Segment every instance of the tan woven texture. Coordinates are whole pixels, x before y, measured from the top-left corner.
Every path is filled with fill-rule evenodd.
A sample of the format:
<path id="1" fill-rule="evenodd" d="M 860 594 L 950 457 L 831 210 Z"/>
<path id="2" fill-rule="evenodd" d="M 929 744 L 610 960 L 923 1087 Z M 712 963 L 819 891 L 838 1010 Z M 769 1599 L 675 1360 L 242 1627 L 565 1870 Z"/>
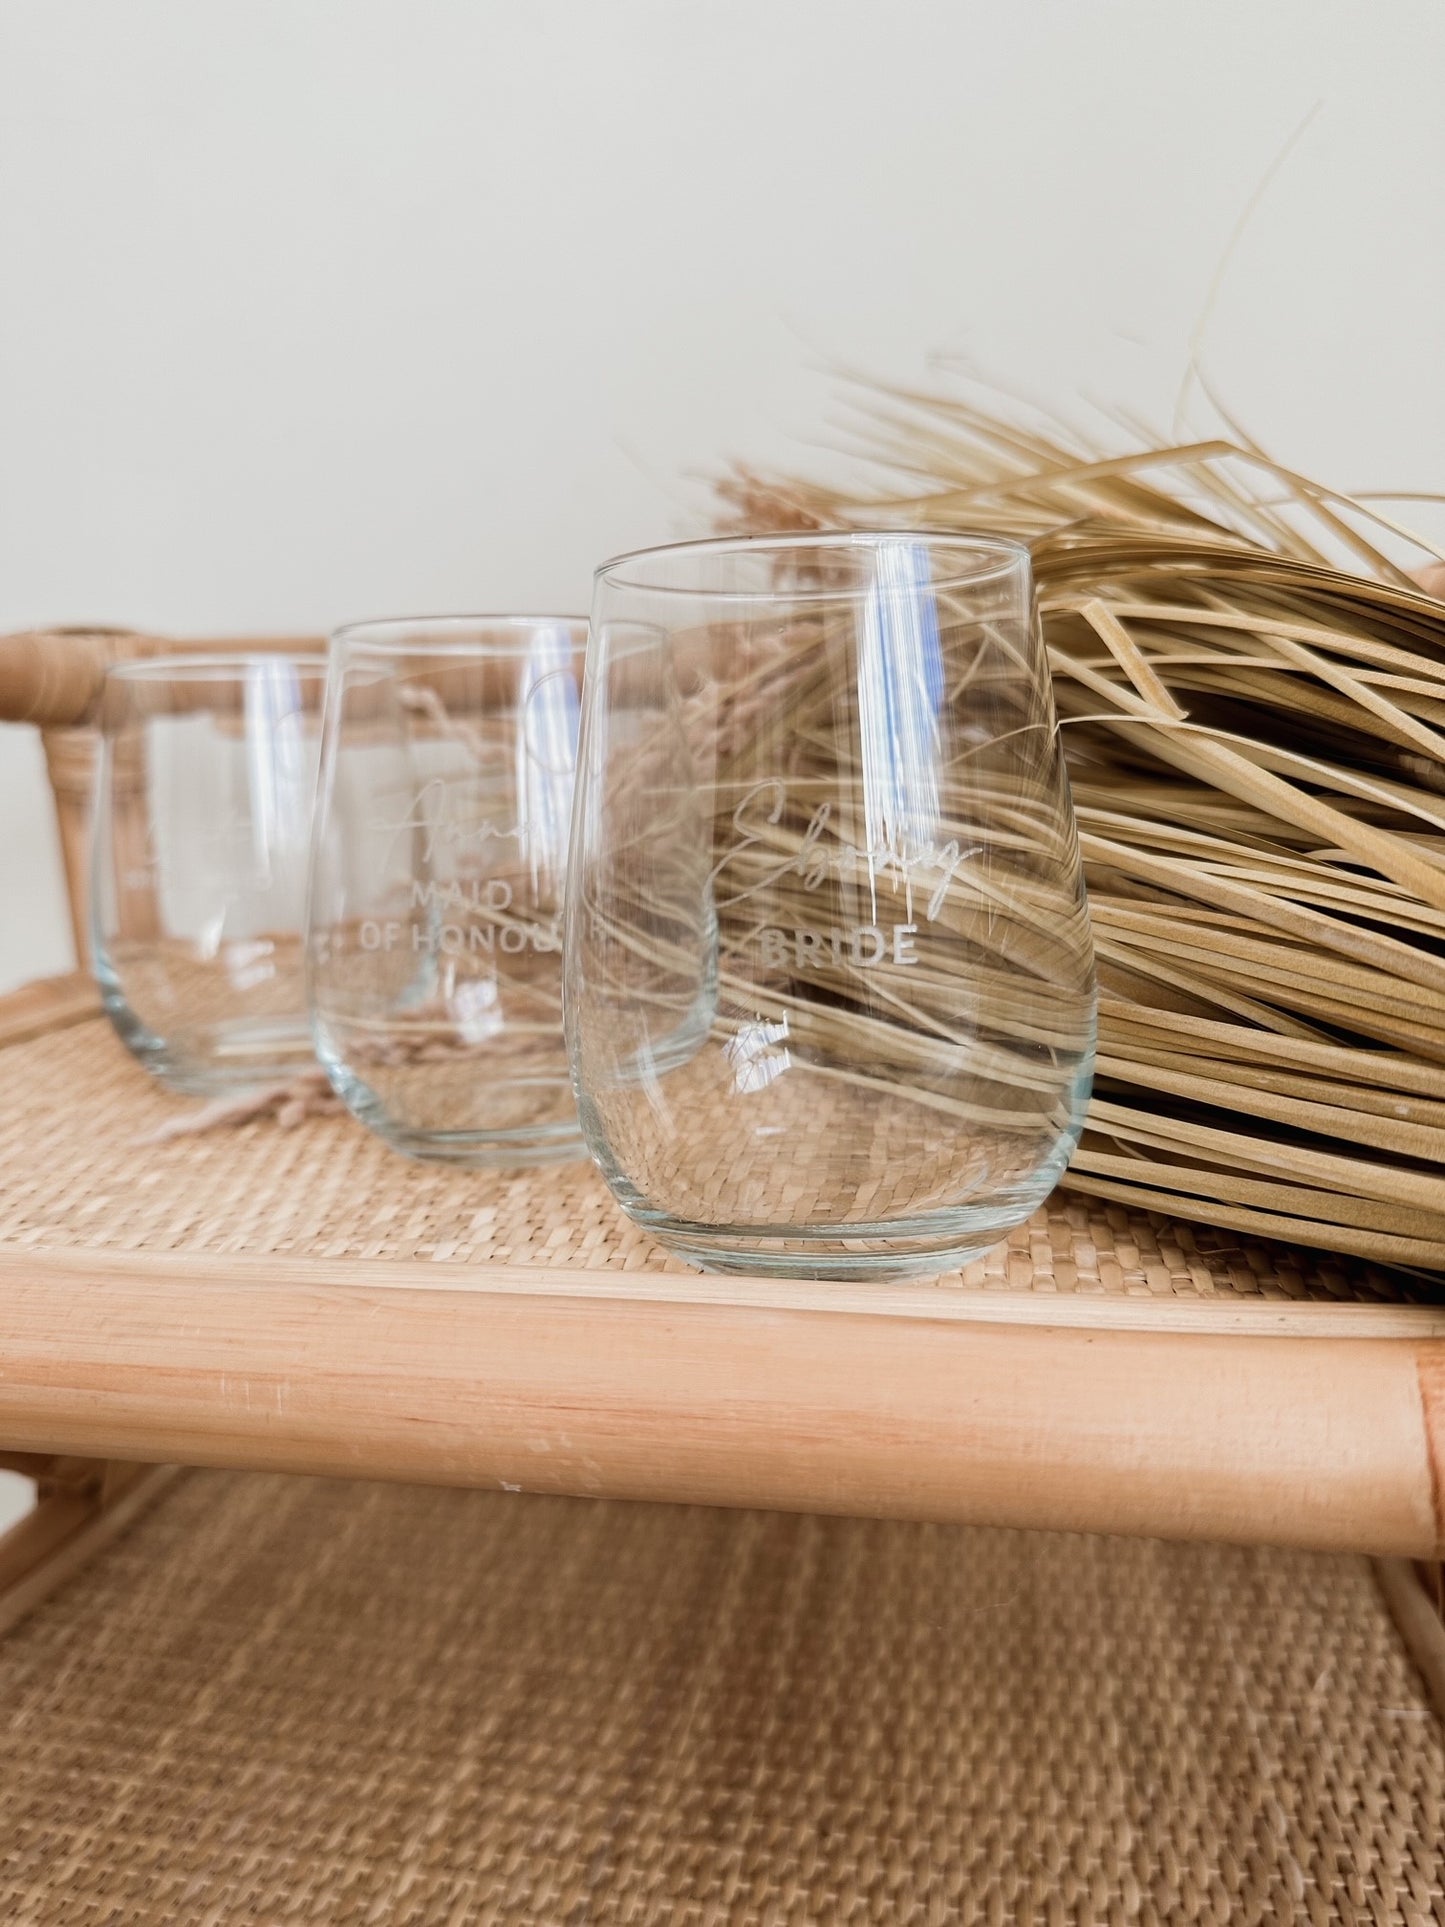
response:
<path id="1" fill-rule="evenodd" d="M 0 1645 L 0 1919 L 19 1927 L 212 1927 L 213 1923 L 715 1927 L 955 1923 L 1419 1923 L 1444 1920 L 1445 1745 L 1365 1561 L 1298 1554 L 209 1474 L 191 1474 L 129 1535 Z"/>
<path id="2" fill-rule="evenodd" d="M 267 1120 L 161 1144 L 146 1141 L 156 1127 L 188 1109 L 142 1074 L 100 1019 L 0 1049 L 0 1245 L 377 1258 L 687 1271 L 626 1220 L 589 1165 L 500 1173 L 407 1162 L 348 1118 L 319 1118 L 287 1131 Z M 1002 1292 L 1128 1295 L 1151 1298 L 1229 1296 L 1398 1302 L 1432 1295 L 1434 1288 L 1354 1262 L 1313 1256 L 1059 1192 L 1033 1220 L 982 1261 L 938 1280 L 943 1287 Z"/>

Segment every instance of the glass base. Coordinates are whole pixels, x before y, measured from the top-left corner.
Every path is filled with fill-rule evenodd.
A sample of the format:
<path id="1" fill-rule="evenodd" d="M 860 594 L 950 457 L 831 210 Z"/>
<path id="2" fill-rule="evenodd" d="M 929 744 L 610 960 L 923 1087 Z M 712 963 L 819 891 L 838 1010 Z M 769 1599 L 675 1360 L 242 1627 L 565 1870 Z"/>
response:
<path id="1" fill-rule="evenodd" d="M 371 1084 L 359 1077 L 331 1050 L 325 1029 L 318 1027 L 315 1036 L 318 1055 L 332 1086 L 352 1115 L 399 1154 L 421 1161 L 441 1162 L 463 1167 L 515 1168 L 585 1160 L 590 1156 L 576 1115 L 557 1118 L 558 1103 L 550 1086 L 545 1087 L 545 1105 L 553 1116 L 489 1130 L 477 1126 L 423 1129 L 400 1121 Z M 534 1102 L 531 1109 L 542 1110 L 543 1102 Z"/>
<path id="2" fill-rule="evenodd" d="M 462 1167 L 515 1168 L 586 1160 L 590 1156 L 580 1131 L 563 1127 L 548 1130 L 487 1133 L 458 1131 L 429 1133 L 403 1129 L 356 1112 L 352 1113 L 396 1152 L 420 1161 L 443 1162 Z"/>
<path id="3" fill-rule="evenodd" d="M 714 1273 L 818 1282 L 883 1281 L 928 1277 L 960 1269 L 988 1253 L 1033 1212 L 1033 1203 L 1029 1208 L 965 1226 L 936 1227 L 863 1225 L 814 1234 L 790 1229 L 761 1234 L 755 1227 L 718 1227 L 679 1223 L 634 1210 L 629 1215 L 670 1251 L 699 1269 Z"/>
<path id="4" fill-rule="evenodd" d="M 239 1018 L 188 1027 L 163 1038 L 139 1021 L 129 1007 L 103 992 L 102 1001 L 120 1040 L 137 1060 L 161 1084 L 180 1095 L 212 1099 L 233 1096 L 284 1083 L 315 1069 L 316 1061 L 309 1026 L 304 1016 Z"/>

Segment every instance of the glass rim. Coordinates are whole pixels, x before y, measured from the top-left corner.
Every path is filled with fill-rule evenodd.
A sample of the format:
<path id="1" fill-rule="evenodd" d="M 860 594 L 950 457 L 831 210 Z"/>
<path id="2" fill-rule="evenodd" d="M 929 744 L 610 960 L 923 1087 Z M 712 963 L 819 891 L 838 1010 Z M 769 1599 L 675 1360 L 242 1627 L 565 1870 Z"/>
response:
<path id="1" fill-rule="evenodd" d="M 625 573 L 629 566 L 660 558 L 762 555 L 876 549 L 882 545 L 909 542 L 977 559 L 983 564 L 930 582 L 931 589 L 962 587 L 1003 579 L 1023 565 L 1026 570 L 1032 565 L 1028 545 L 1004 536 L 901 527 L 860 529 L 846 528 L 707 538 L 654 545 L 618 554 L 601 563 L 594 572 L 594 582 L 649 595 L 732 601 L 836 601 L 853 599 L 859 590 L 826 586 L 783 589 L 720 587 L 650 581 Z"/>
<path id="2" fill-rule="evenodd" d="M 254 651 L 229 654 L 217 652 L 142 657 L 108 665 L 104 673 L 106 681 L 235 680 L 258 668 L 271 668 L 280 663 L 303 673 L 324 678 L 327 668 L 327 655 L 314 650 L 294 653 L 280 649 L 273 651 Z"/>
<path id="3" fill-rule="evenodd" d="M 504 660 L 524 654 L 527 640 L 541 630 L 567 628 L 575 646 L 586 646 L 590 619 L 576 614 L 480 614 L 371 618 L 340 625 L 330 636 L 331 650 L 380 656 L 449 656 Z M 504 632 L 492 635 L 459 633 L 477 630 Z"/>

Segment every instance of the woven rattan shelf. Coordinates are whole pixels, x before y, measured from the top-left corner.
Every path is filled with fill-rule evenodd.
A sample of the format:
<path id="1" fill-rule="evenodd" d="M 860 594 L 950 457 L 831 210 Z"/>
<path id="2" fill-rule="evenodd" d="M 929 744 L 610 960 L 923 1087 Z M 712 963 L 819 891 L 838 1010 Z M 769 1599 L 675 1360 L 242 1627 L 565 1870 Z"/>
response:
<path id="1" fill-rule="evenodd" d="M 17 1927 L 199 1927 L 243 1922 L 354 1927 L 1226 1927 L 1419 1927 L 1444 1919 L 1445 1753 L 1440 1724 L 1367 1561 L 1354 1557 L 706 1510 L 505 1498 L 501 1494 L 207 1472 L 186 1474 L 121 1543 L 0 1642 L 0 1918 Z"/>
<path id="2" fill-rule="evenodd" d="M 158 1143 L 153 1133 L 178 1107 L 137 1072 L 110 1035 L 81 979 L 22 990 L 0 1007 L 0 1451 L 100 1461 L 169 1461 L 961 1521 L 1233 1538 L 1434 1557 L 1445 1539 L 1445 1311 L 1432 1284 L 1179 1225 L 1066 1192 L 968 1273 L 909 1288 L 723 1281 L 683 1271 L 623 1219 L 588 1168 L 501 1176 L 404 1163 L 346 1120 L 315 1119 L 287 1132 L 268 1122 Z M 181 645 L 117 631 L 0 637 L 0 717 L 41 726 L 56 794 L 78 943 L 82 945 L 90 711 L 107 661 Z"/>
<path id="3" fill-rule="evenodd" d="M 0 998 L 0 1461 L 38 1478 L 43 1502 L 0 1542 L 0 1919 L 24 1927 L 259 1921 L 464 1927 L 657 1922 L 659 1927 L 1297 1922 L 1410 1927 L 1445 1921 L 1445 1633 L 1410 1558 L 1440 1555 L 1445 1457 L 1445 1311 L 1429 1283 L 1187 1228 L 1065 1193 L 969 1272 L 906 1288 L 723 1281 L 684 1271 L 624 1221 L 589 1168 L 501 1176 L 404 1163 L 346 1119 L 251 1123 L 202 1136 L 156 1137 L 181 1110 L 125 1057 L 79 975 Z M 44 723 L 81 943 L 88 704 L 102 662 L 147 640 L 90 635 L 0 639 L 0 714 Z M 1201 1547 L 1081 1535 L 1077 1529 L 1276 1543 Z M 720 1502 L 737 1510 L 610 1504 L 619 1497 Z"/>
<path id="4" fill-rule="evenodd" d="M 1009 1244 L 964 1274 L 909 1288 L 723 1281 L 682 1270 L 626 1223 L 587 1166 L 533 1175 L 461 1172 L 400 1161 L 348 1119 L 318 1118 L 285 1132 L 269 1121 L 161 1143 L 152 1134 L 181 1108 L 133 1067 L 77 979 L 19 992 L 0 1014 L 0 1445 L 13 1452 L 365 1475 L 522 1490 L 1286 1543 L 1428 1557 L 1441 1546 L 1437 1466 L 1445 1446 L 1445 1313 L 1387 1274 L 1209 1237 L 1062 1194 Z"/>

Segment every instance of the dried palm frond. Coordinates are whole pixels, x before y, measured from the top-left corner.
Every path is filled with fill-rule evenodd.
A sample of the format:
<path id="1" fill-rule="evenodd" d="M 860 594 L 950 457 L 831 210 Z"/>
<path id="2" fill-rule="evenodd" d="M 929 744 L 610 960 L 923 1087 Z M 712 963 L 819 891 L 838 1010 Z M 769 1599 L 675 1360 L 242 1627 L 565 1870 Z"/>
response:
<path id="1" fill-rule="evenodd" d="M 1003 533 L 1029 542 L 1081 831 L 1102 985 L 1099 1068 L 1087 1133 L 1065 1182 L 1077 1190 L 1222 1226 L 1400 1264 L 1445 1269 L 1445 604 L 1420 585 L 1441 578 L 1383 517 L 1226 439 L 1090 459 L 1059 433 L 1022 427 L 954 396 L 892 394 L 868 405 L 867 448 L 903 485 L 869 494 L 734 472 L 721 486 L 730 526 L 751 529 L 894 526 Z"/>

